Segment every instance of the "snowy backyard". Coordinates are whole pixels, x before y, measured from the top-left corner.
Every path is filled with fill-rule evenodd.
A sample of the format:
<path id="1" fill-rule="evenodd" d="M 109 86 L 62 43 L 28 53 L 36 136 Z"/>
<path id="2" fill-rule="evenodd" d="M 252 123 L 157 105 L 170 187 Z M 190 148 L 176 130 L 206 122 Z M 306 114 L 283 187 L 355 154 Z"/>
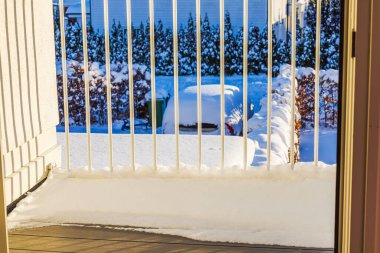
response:
<path id="1" fill-rule="evenodd" d="M 278 92 L 273 95 L 272 135 L 272 164 L 284 164 L 288 162 L 287 153 L 290 146 L 290 88 L 291 84 L 290 77 L 290 66 L 284 65 L 281 74 L 273 79 L 273 86 Z M 248 146 L 249 154 L 256 156 L 249 158 L 249 165 L 256 166 L 263 166 L 266 161 L 266 152 L 267 118 L 266 114 L 267 88 L 267 75 L 248 75 L 248 102 L 253 104 L 255 113 L 248 123 L 248 137 L 253 145 Z M 196 94 L 189 98 L 184 95 L 183 91 L 195 87 L 197 78 L 193 76 L 179 76 L 179 121 L 189 123 L 190 118 L 196 121 Z M 136 119 L 135 133 L 138 137 L 136 147 L 142 152 L 137 152 L 137 164 L 149 164 L 152 156 L 152 130 L 145 120 Z M 320 150 L 319 161 L 331 165 L 336 164 L 337 127 L 321 127 L 319 133 L 319 144 Z M 114 120 L 113 129 L 114 151 L 121 151 L 124 158 L 115 160 L 116 166 L 130 166 L 130 147 L 129 130 L 122 130 L 123 120 Z M 91 151 L 100 163 L 94 163 L 95 168 L 103 168 L 107 163 L 107 125 L 91 124 L 91 134 L 101 134 L 92 139 L 97 143 Z M 220 131 L 203 132 L 204 150 L 214 149 L 214 153 L 210 155 L 204 155 L 205 166 L 217 166 L 220 159 Z M 196 130 L 192 131 L 180 131 L 181 138 L 180 142 L 181 154 L 188 154 L 180 159 L 184 165 L 192 165 L 196 164 L 197 137 L 187 137 L 183 135 L 196 135 Z M 314 128 L 310 127 L 300 128 L 300 145 L 299 150 L 301 162 L 312 162 L 314 158 Z M 158 164 L 163 167 L 175 164 L 174 136 L 168 137 L 171 145 L 166 144 L 165 137 L 159 136 L 164 133 L 162 126 L 158 128 L 158 152 L 163 152 L 167 158 L 161 159 L 162 155 L 158 155 Z M 86 135 L 71 134 L 70 138 L 72 151 L 75 161 L 74 166 L 84 166 L 87 162 Z M 226 142 L 226 159 L 231 161 L 231 166 L 243 166 L 241 162 L 237 163 L 232 161 L 242 161 L 243 155 L 242 138 L 237 136 L 234 141 Z M 219 100 L 213 105 L 203 95 L 202 100 L 202 121 L 220 123 L 220 113 Z M 174 78 L 170 76 L 156 76 L 157 97 L 165 95 L 173 96 Z M 225 83 L 241 90 L 231 98 L 242 104 L 242 96 L 243 76 L 239 75 L 226 76 Z M 166 134 L 174 134 L 174 112 L 169 102 L 168 108 L 165 112 L 163 125 L 166 121 Z M 202 87 L 206 88 L 221 81 L 219 76 L 202 76 Z M 86 133 L 86 125 L 79 126 L 74 124 L 70 126 L 70 133 Z M 64 148 L 64 134 L 58 134 L 59 140 Z M 118 79 L 128 78 L 127 73 L 117 75 Z M 57 132 L 64 132 L 64 126 L 57 126 Z M 226 120 L 230 110 L 226 106 Z M 213 90 L 220 94 L 219 86 Z M 300 73 L 303 74 L 307 70 L 301 69 Z M 242 110 L 238 116 L 240 120 Z M 76 150 L 77 145 L 82 147 Z M 227 92 L 225 96 L 228 103 Z M 337 72 L 329 76 L 337 75 Z M 129 120 L 128 115 L 125 120 Z M 193 151 L 188 153 L 187 150 Z"/>

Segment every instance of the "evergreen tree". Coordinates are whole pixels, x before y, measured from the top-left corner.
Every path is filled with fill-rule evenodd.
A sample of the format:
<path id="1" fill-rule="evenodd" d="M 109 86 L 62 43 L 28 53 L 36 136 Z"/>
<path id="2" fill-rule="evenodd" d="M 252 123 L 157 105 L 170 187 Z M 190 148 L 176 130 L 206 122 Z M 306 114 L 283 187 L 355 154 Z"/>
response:
<path id="1" fill-rule="evenodd" d="M 59 14 L 58 14 L 56 9 L 54 9 L 54 25 L 55 43 L 55 54 L 57 62 L 60 62 L 61 60 L 61 45 L 60 28 L 60 23 Z"/>
<path id="2" fill-rule="evenodd" d="M 305 25 L 309 26 L 310 27 L 316 27 L 316 0 L 309 0 L 309 3 L 306 9 L 305 18 L 304 16 L 305 21 Z"/>
<path id="3" fill-rule="evenodd" d="M 142 53 L 144 54 L 143 57 L 141 64 L 142 64 L 148 67 L 149 71 L 150 69 L 150 56 L 151 58 L 150 51 L 150 23 L 149 19 L 147 19 L 145 27 L 145 34 L 143 44 L 144 42 L 144 47 L 145 51 Z"/>
<path id="4" fill-rule="evenodd" d="M 287 42 L 280 39 L 280 40 L 277 41 L 276 46 L 277 44 L 276 51 L 277 51 L 276 55 L 277 59 L 275 60 L 279 63 L 279 67 L 280 66 L 284 64 L 290 64 L 291 58 L 291 50 L 290 46 Z M 274 74 L 278 74 L 277 69 L 274 69 Z M 279 69 L 278 70 L 279 72 Z"/>
<path id="5" fill-rule="evenodd" d="M 238 73 L 239 67 L 239 60 L 240 58 L 238 54 L 237 47 L 236 39 L 234 35 L 232 26 L 231 21 L 230 13 L 227 11 L 225 14 L 225 67 L 225 73 L 227 74 L 231 74 Z"/>
<path id="6" fill-rule="evenodd" d="M 92 26 L 90 26 L 87 31 L 88 50 L 88 54 L 89 62 L 98 62 L 102 64 L 106 63 L 105 62 L 104 43 L 104 36 L 98 32 L 95 32 Z"/>
<path id="7" fill-rule="evenodd" d="M 308 67 L 315 67 L 315 56 L 316 34 L 316 5 L 315 0 L 311 0 L 308 5 L 306 10 L 305 17 L 305 24 L 303 28 L 301 28 L 297 20 L 297 66 Z"/>
<path id="8" fill-rule="evenodd" d="M 67 60 L 71 60 L 82 61 L 83 50 L 82 37 L 82 30 L 80 26 L 76 23 L 68 23 L 66 27 L 66 32 L 65 30 L 66 38 L 66 48 Z"/>
<path id="9" fill-rule="evenodd" d="M 111 63 L 119 63 L 126 62 L 127 60 L 126 48 L 127 46 L 126 38 L 124 30 L 119 21 L 117 25 L 114 20 L 111 28 L 110 41 L 110 57 Z"/>
<path id="10" fill-rule="evenodd" d="M 171 31 L 170 33 L 168 29 L 164 32 L 163 24 L 161 20 L 159 20 L 155 26 L 155 55 L 156 71 L 157 75 L 169 75 L 173 74 L 173 59 L 171 41 L 172 43 L 172 36 Z"/>
<path id="11" fill-rule="evenodd" d="M 236 73 L 233 74 L 242 74 L 243 72 L 243 54 L 244 38 L 244 34 L 243 27 L 240 27 L 238 33 L 236 37 L 236 47 L 235 49 L 239 57 L 237 60 L 237 66 Z"/>
<path id="12" fill-rule="evenodd" d="M 214 40 L 213 32 L 215 34 L 215 30 L 211 27 L 207 13 L 206 14 L 202 22 L 201 33 L 201 43 L 202 75 L 214 75 L 218 74 L 219 70 L 219 51 L 218 46 Z"/>
<path id="13" fill-rule="evenodd" d="M 340 34 L 340 0 L 322 0 L 322 18 L 321 31 L 321 67 L 325 69 L 339 69 L 339 56 Z"/>
<path id="14" fill-rule="evenodd" d="M 188 75 L 188 71 L 187 71 L 186 67 L 189 66 L 188 58 L 186 55 L 186 47 L 184 46 L 186 41 L 186 34 L 183 25 L 180 25 L 180 27 L 178 30 L 178 69 L 179 75 Z M 192 72 L 190 71 L 189 71 L 190 73 Z"/>
<path id="15" fill-rule="evenodd" d="M 255 26 L 256 27 L 252 27 L 249 29 L 248 40 L 248 68 L 250 73 L 258 74 L 260 71 L 260 63 L 261 65 L 260 56 L 261 56 L 260 51 L 261 51 L 259 47 L 260 35 L 260 30 L 259 28 Z"/>
<path id="16" fill-rule="evenodd" d="M 143 23 L 141 22 L 139 28 L 135 29 L 134 30 L 134 35 L 132 39 L 133 41 L 133 62 L 137 64 L 145 64 L 146 62 L 146 56 L 149 52 L 149 44 L 146 43 L 149 42 L 149 33 L 148 36 L 148 40 L 146 37 L 145 28 Z"/>
<path id="17" fill-rule="evenodd" d="M 303 35 L 297 39 L 297 66 L 308 67 L 314 67 L 315 65 L 315 47 L 316 37 L 315 28 L 313 28 L 307 25 L 303 29 Z"/>
<path id="18" fill-rule="evenodd" d="M 259 58 L 259 65 L 258 63 L 259 72 L 264 73 L 268 72 L 267 71 L 267 66 L 268 57 L 267 59 L 268 53 L 268 39 L 267 28 L 264 28 L 262 32 L 260 34 L 258 44 L 259 52 L 258 50 Z"/>
<path id="19" fill-rule="evenodd" d="M 193 17 L 191 13 L 189 13 L 189 16 L 186 29 L 181 26 L 179 30 L 178 38 L 179 42 L 179 71 L 181 75 L 188 75 L 196 73 L 196 30 Z"/>
<path id="20" fill-rule="evenodd" d="M 281 65 L 285 64 L 282 62 L 287 59 L 286 58 L 282 58 L 284 53 L 282 50 L 285 50 L 281 47 L 283 47 L 282 40 L 278 40 L 276 35 L 277 34 L 273 32 L 272 43 L 272 68 L 273 76 L 277 76 L 280 70 Z"/>

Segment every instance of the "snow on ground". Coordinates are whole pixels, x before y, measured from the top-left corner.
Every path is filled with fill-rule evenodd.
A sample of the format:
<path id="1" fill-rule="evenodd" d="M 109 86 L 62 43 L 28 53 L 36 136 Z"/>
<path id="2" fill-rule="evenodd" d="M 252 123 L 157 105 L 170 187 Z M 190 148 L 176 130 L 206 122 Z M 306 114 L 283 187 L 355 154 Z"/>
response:
<path id="1" fill-rule="evenodd" d="M 262 169 L 201 174 L 186 172 L 169 174 L 148 172 L 140 174 L 116 172 L 112 174 L 77 172 L 70 174 L 55 171 L 43 186 L 27 196 L 8 217 L 8 226 L 12 229 L 23 227 L 73 223 L 114 225 L 131 229 L 160 233 L 179 235 L 199 240 L 236 242 L 258 244 L 318 247 L 332 248 L 334 243 L 335 195 L 335 167 L 311 168 L 309 164 L 298 164 L 294 172 L 287 166 L 268 171 Z"/>
<path id="2" fill-rule="evenodd" d="M 202 157 L 205 170 L 213 169 L 220 167 L 221 153 L 220 143 L 221 139 L 220 136 L 204 135 L 202 138 Z M 175 166 L 175 135 L 168 135 L 157 135 L 157 159 L 159 169 L 164 170 L 169 168 Z M 116 168 L 122 170 L 130 168 L 131 160 L 131 148 L 130 135 L 119 135 L 113 135 L 113 163 Z M 87 134 L 73 133 L 69 136 L 70 144 L 70 164 L 72 169 L 77 169 L 87 166 Z M 191 169 L 195 168 L 198 160 L 198 140 L 197 136 L 191 135 L 180 135 L 179 143 L 181 167 Z M 152 135 L 145 135 L 137 134 L 135 137 L 135 150 L 136 164 L 138 168 L 151 168 L 153 161 L 153 139 Z M 243 138 L 235 136 L 225 136 L 225 166 L 239 169 L 243 169 Z M 104 134 L 91 134 L 92 147 L 91 151 L 93 167 L 100 169 L 108 167 L 108 135 Z M 248 139 L 248 164 L 252 163 L 254 155 L 254 145 L 252 141 Z M 65 141 L 65 135 L 62 133 L 57 133 L 58 143 L 64 147 Z M 62 158 L 65 159 L 65 151 L 62 147 Z M 65 169 L 65 160 L 62 166 Z"/>
<path id="3" fill-rule="evenodd" d="M 333 128 L 323 128 L 323 127 L 319 129 L 319 160 L 327 164 L 336 164 L 337 156 L 337 129 Z M 301 161 L 305 162 L 309 162 L 314 161 L 314 129 L 306 129 L 301 131 L 300 142 L 300 155 Z"/>

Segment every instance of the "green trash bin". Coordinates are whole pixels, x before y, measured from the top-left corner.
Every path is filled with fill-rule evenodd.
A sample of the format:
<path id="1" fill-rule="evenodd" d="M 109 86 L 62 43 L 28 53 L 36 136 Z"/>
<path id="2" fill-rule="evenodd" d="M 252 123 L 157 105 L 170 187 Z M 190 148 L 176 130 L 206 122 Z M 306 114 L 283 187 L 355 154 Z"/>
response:
<path id="1" fill-rule="evenodd" d="M 156 99 L 156 126 L 157 128 L 162 126 L 163 118 L 164 113 L 167 105 L 167 99 Z M 149 125 L 152 126 L 152 100 L 148 100 L 146 104 L 146 105 L 148 109 L 149 118 L 148 121 Z"/>

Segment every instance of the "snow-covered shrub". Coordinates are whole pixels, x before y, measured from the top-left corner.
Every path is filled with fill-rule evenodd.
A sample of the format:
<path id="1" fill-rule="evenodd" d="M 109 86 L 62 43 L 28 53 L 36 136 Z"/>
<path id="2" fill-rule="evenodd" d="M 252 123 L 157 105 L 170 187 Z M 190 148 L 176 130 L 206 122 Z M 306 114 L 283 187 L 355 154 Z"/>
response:
<path id="1" fill-rule="evenodd" d="M 298 84 L 296 104 L 298 108 L 300 115 L 301 115 L 302 127 L 306 127 L 310 125 L 313 126 L 314 122 L 315 94 L 315 71 L 311 68 L 300 68 L 297 72 L 297 76 L 296 76 Z"/>
<path id="2" fill-rule="evenodd" d="M 338 120 L 338 99 L 339 77 L 339 72 L 336 70 L 320 70 L 320 82 L 319 86 L 320 94 L 319 102 L 320 112 L 319 110 L 320 118 L 320 125 L 327 127 L 336 127 Z M 296 100 L 296 103 L 300 113 L 302 121 L 302 127 L 314 126 L 315 98 L 315 71 L 311 68 L 300 68 L 297 70 L 298 92 L 298 96 Z"/>
<path id="3" fill-rule="evenodd" d="M 85 94 L 84 73 L 83 64 L 76 61 L 68 61 L 67 68 L 68 84 L 68 100 L 70 125 L 85 125 Z M 106 75 L 105 66 L 98 63 L 90 63 L 89 68 L 90 108 L 91 123 L 103 125 L 107 123 L 107 98 Z M 118 64 L 111 64 L 111 79 L 112 117 L 113 121 L 122 120 L 129 118 L 129 84 L 128 65 L 123 62 Z M 137 65 L 133 65 L 133 77 L 135 116 L 139 118 L 147 118 L 147 111 L 145 105 L 145 95 L 150 89 L 150 74 L 147 70 L 147 66 Z M 62 73 L 59 71 L 57 75 L 60 123 L 64 125 L 64 109 L 63 92 Z"/>
<path id="4" fill-rule="evenodd" d="M 321 123 L 323 123 L 325 127 L 337 127 L 338 121 L 338 107 L 339 75 L 339 70 L 328 69 L 330 70 L 322 70 L 320 75 L 321 77 L 321 98 L 320 100 L 322 104 L 320 113 Z"/>

